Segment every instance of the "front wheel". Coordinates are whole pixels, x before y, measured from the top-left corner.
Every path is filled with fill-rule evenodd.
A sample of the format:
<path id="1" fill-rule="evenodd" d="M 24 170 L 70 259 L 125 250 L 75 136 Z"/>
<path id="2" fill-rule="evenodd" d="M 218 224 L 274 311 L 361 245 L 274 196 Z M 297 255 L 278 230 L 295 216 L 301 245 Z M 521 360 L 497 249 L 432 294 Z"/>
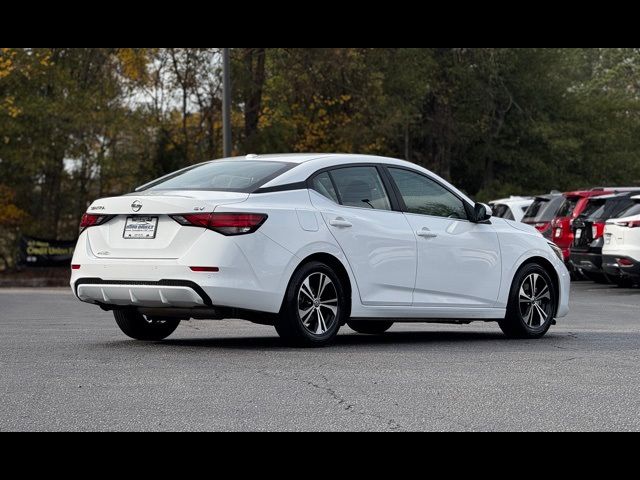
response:
<path id="1" fill-rule="evenodd" d="M 163 340 L 174 332 L 180 323 L 180 319 L 165 319 L 159 320 L 149 319 L 135 310 L 128 309 L 124 310 L 114 310 L 114 316 L 117 324 L 124 334 L 136 340 L 149 341 L 156 341 Z"/>
<path id="2" fill-rule="evenodd" d="M 515 276 L 511 289 L 505 318 L 499 322 L 500 328 L 510 338 L 534 339 L 544 336 L 552 324 L 555 314 L 557 302 L 557 294 L 555 286 L 546 270 L 538 264 L 527 264 Z"/>
<path id="3" fill-rule="evenodd" d="M 295 272 L 290 282 L 279 318 L 275 326 L 278 333 L 285 341 L 298 345 L 307 346 L 324 346 L 331 342 L 346 319 L 348 307 L 348 300 L 341 280 L 331 267 L 321 262 L 311 262 L 304 265 Z"/>

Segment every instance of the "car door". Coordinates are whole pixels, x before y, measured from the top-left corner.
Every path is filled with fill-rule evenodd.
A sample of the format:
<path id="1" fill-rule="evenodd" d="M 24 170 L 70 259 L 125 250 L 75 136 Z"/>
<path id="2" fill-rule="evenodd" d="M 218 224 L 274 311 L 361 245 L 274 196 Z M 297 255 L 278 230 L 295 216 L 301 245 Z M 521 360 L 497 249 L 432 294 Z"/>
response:
<path id="1" fill-rule="evenodd" d="M 383 182 L 380 170 L 375 166 L 349 166 L 337 168 L 317 174 L 310 181 L 312 203 L 321 212 L 326 224 L 343 251 L 355 276 L 363 305 L 380 306 L 411 305 L 416 273 L 417 256 L 415 235 L 402 212 L 393 210 L 390 196 Z"/>
<path id="2" fill-rule="evenodd" d="M 402 201 L 406 217 L 417 239 L 418 266 L 413 301 L 414 307 L 441 307 L 445 306 L 468 307 L 492 307 L 497 300 L 501 281 L 501 257 L 497 233 L 489 223 L 474 223 L 468 220 L 468 213 L 463 200 L 431 177 L 409 169 L 389 166 L 388 171 Z"/>

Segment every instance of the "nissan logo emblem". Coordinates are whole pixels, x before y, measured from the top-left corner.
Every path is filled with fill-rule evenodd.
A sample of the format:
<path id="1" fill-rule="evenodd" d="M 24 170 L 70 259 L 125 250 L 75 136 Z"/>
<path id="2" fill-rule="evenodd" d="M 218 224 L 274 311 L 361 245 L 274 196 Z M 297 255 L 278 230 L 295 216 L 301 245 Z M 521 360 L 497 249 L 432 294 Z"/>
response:
<path id="1" fill-rule="evenodd" d="M 137 200 L 131 204 L 131 207 L 134 212 L 139 212 L 141 209 L 143 205 Z"/>

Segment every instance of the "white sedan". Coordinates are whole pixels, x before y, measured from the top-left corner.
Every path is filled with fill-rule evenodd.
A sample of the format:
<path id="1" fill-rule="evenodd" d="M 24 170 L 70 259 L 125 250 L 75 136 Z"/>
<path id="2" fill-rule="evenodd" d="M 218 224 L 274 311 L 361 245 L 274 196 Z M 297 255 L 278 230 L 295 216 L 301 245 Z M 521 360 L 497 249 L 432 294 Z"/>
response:
<path id="1" fill-rule="evenodd" d="M 281 337 L 294 344 L 321 345 L 330 342 L 345 323 L 360 333 L 381 334 L 395 322 L 429 322 L 464 324 L 474 321 L 496 321 L 508 337 L 541 338 L 555 321 L 568 313 L 569 278 L 560 250 L 527 225 L 492 217 L 489 207 L 474 202 L 449 183 L 424 168 L 402 160 L 359 155 L 321 154 L 255 156 L 216 160 L 192 166 L 149 183 L 128 195 L 94 201 L 84 216 L 72 266 L 71 288 L 78 299 L 112 312 L 123 333 L 138 340 L 160 340 L 170 335 L 182 320 L 236 318 L 274 326 Z"/>

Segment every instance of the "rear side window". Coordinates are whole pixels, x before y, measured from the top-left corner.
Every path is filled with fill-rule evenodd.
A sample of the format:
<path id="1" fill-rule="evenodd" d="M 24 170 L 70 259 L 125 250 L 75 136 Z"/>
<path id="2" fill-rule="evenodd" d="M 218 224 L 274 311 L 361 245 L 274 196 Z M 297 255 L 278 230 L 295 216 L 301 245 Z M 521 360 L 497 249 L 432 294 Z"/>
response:
<path id="1" fill-rule="evenodd" d="M 268 181 L 278 176 L 295 165 L 282 162 L 254 161 L 221 161 L 211 162 L 180 171 L 175 174 L 151 184 L 146 190 L 202 190 L 223 191 L 244 192 L 249 193 Z"/>
<path id="2" fill-rule="evenodd" d="M 364 208 L 369 208 L 383 210 L 391 210 L 391 204 L 377 169 L 374 167 L 347 167 L 345 168 L 339 168 L 331 171 L 330 175 L 337 189 L 337 193 L 341 204 L 346 206 Z"/>
<path id="3" fill-rule="evenodd" d="M 312 180 L 311 185 L 312 189 L 324 196 L 337 203 L 340 203 L 334 187 L 332 181 L 328 172 L 324 172 L 316 176 Z"/>
<path id="4" fill-rule="evenodd" d="M 409 213 L 448 218 L 463 219 L 467 219 L 467 215 L 463 202 L 451 192 L 436 182 L 425 176 L 420 174 L 401 169 L 393 168 L 388 168 L 400 192 Z"/>

